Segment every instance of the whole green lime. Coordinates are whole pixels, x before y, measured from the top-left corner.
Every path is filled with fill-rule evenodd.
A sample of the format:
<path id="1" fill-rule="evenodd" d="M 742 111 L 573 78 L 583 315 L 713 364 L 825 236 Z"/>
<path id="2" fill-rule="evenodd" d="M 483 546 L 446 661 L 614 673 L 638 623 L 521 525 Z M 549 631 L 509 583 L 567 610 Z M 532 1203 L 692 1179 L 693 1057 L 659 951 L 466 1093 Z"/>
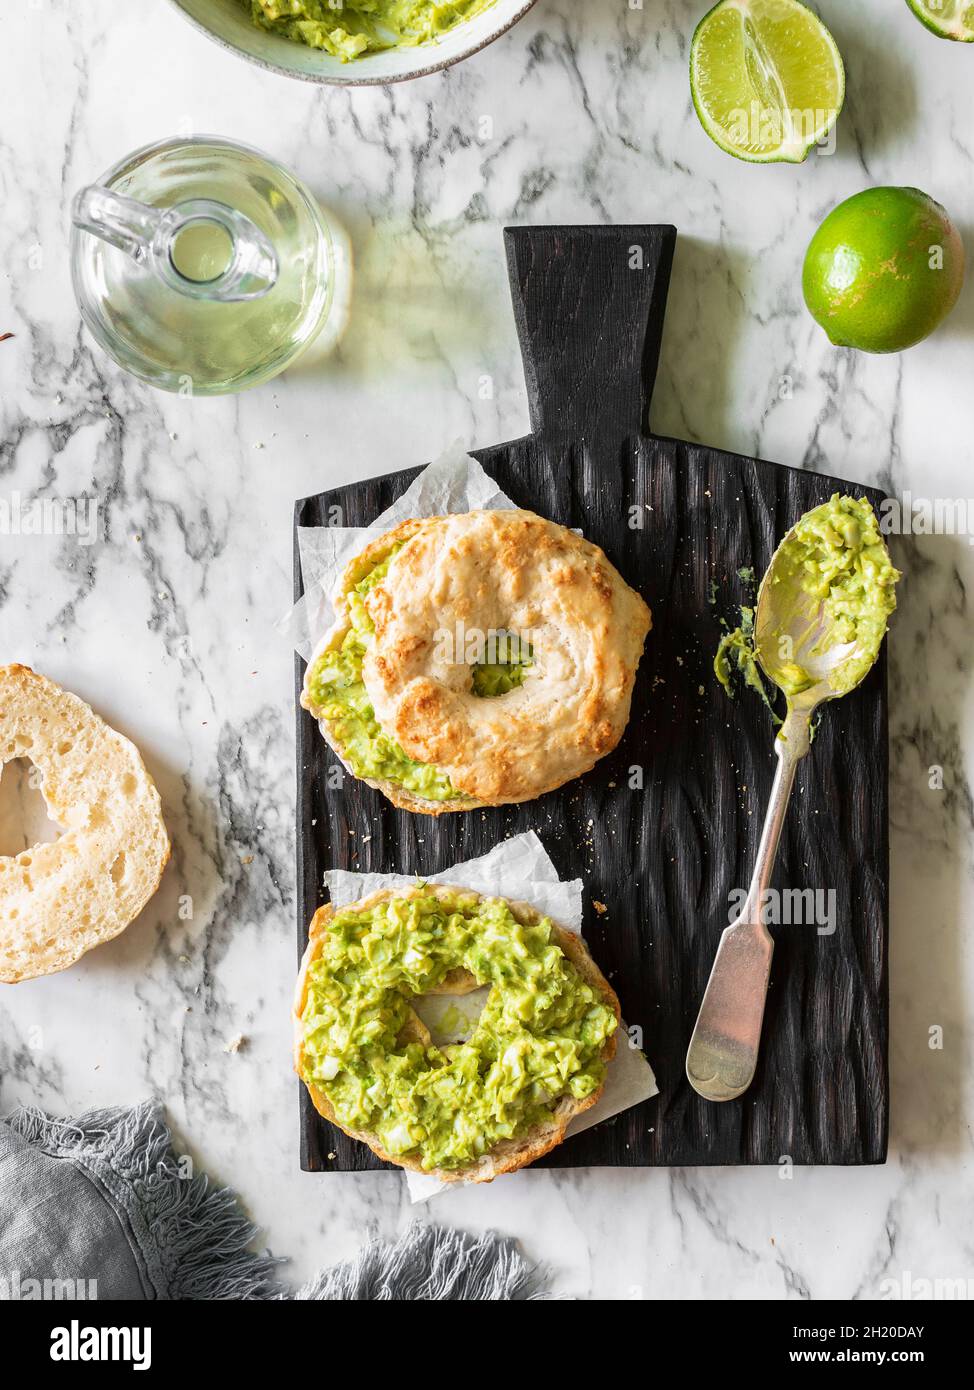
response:
<path id="1" fill-rule="evenodd" d="M 902 187 L 876 187 L 859 193 L 837 206 L 822 223 L 809 245 L 803 268 L 803 291 L 807 307 L 834 344 L 875 353 L 899 352 L 917 343 L 934 331 L 954 307 L 963 285 L 965 256 L 962 240 L 943 207 L 920 190 Z"/>

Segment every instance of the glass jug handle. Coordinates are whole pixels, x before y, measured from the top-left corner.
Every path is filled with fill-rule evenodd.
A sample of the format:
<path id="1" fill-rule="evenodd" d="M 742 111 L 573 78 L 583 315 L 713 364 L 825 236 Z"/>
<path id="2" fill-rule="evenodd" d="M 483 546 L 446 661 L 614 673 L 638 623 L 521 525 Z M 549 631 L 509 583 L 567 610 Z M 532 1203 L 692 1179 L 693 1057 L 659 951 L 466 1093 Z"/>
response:
<path id="1" fill-rule="evenodd" d="M 72 206 L 72 225 L 116 247 L 139 264 L 155 271 L 173 290 L 197 299 L 230 302 L 256 299 L 268 293 L 277 282 L 280 265 L 274 246 L 250 218 L 226 205 L 209 199 L 193 199 L 162 210 L 106 188 L 95 185 L 81 189 Z M 194 280 L 178 270 L 173 253 L 178 238 L 188 227 L 203 224 L 219 227 L 226 235 L 228 248 L 224 267 L 213 278 Z"/>

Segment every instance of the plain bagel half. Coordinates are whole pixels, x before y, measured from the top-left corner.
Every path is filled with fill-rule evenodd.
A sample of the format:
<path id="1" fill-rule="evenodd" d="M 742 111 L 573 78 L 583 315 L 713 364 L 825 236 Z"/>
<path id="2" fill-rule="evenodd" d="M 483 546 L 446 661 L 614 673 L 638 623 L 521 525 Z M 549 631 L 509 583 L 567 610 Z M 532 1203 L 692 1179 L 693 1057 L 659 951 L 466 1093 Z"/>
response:
<path id="1" fill-rule="evenodd" d="M 0 772 L 11 759 L 29 758 L 43 779 L 42 791 L 50 816 L 64 831 L 55 843 L 37 845 L 14 857 L 0 856 L 0 983 L 12 983 L 64 970 L 90 949 L 117 936 L 135 918 L 156 891 L 171 849 L 162 817 L 159 795 L 135 746 L 100 719 L 83 701 L 24 665 L 0 667 Z"/>

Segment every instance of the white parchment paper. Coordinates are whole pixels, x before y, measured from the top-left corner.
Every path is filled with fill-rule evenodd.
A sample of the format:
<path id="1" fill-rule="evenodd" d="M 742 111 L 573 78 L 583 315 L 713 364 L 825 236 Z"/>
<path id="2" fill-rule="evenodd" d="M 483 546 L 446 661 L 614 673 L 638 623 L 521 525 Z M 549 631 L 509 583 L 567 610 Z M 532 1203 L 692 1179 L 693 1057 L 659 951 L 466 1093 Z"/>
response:
<path id="1" fill-rule="evenodd" d="M 582 930 L 582 880 L 562 881 L 536 833 L 529 832 L 502 842 L 485 856 L 463 862 L 429 878 L 429 882 L 454 884 L 488 895 L 529 902 L 535 908 L 577 934 Z M 604 1091 L 598 1103 L 573 1121 L 567 1133 L 575 1134 L 659 1093 L 651 1066 L 641 1051 L 631 1046 L 623 1023 L 617 1034 L 617 1054 L 609 1065 Z M 430 998 L 419 1011 L 438 1042 L 454 1041 L 469 1034 L 487 991 L 479 991 L 454 999 L 444 996 Z M 344 906 L 385 887 L 409 887 L 416 877 L 331 870 L 323 876 L 334 905 Z M 413 1203 L 426 1200 L 446 1187 L 435 1178 L 407 1171 L 407 1185 Z"/>

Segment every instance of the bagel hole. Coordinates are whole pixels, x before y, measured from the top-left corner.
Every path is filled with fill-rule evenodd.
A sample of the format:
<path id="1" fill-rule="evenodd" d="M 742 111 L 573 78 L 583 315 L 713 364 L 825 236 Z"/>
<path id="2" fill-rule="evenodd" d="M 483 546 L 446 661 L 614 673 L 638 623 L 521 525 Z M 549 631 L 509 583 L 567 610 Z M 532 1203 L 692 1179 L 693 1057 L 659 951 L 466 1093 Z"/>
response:
<path id="1" fill-rule="evenodd" d="M 0 857 L 24 857 L 19 862 L 25 867 L 30 867 L 32 850 L 58 840 L 64 830 L 51 819 L 42 790 L 43 779 L 40 772 L 28 757 L 17 757 L 0 766 Z"/>
<path id="2" fill-rule="evenodd" d="M 489 994 L 489 987 L 484 986 L 463 995 L 435 994 L 420 996 L 411 1001 L 415 1012 L 430 1031 L 433 1043 L 437 1048 L 468 1040 L 475 1030 Z"/>
<path id="3" fill-rule="evenodd" d="M 472 663 L 472 691 L 478 698 L 497 698 L 509 693 L 523 685 L 526 673 L 535 663 L 534 647 L 528 637 L 509 629 L 492 629 L 487 633 L 483 655 L 484 660 Z"/>

